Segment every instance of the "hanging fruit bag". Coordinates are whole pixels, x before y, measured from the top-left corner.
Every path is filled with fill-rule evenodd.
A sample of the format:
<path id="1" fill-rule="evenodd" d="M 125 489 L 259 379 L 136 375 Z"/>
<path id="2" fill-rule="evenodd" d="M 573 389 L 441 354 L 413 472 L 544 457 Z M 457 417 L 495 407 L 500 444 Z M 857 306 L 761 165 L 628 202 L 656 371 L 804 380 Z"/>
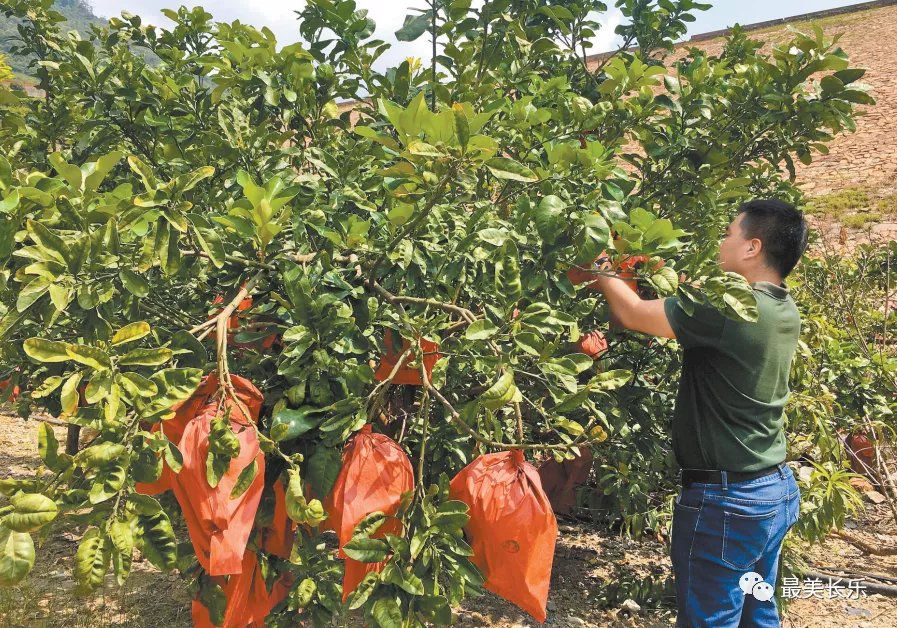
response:
<path id="1" fill-rule="evenodd" d="M 540 622 L 545 622 L 550 579 L 557 533 L 556 520 L 536 469 L 524 460 L 522 451 L 516 450 L 481 456 L 460 472 L 450 483 L 450 498 L 468 504 L 470 519 L 464 531 L 474 552 L 473 561 L 487 577 L 484 587 L 523 609 Z"/>
<path id="2" fill-rule="evenodd" d="M 191 541 L 200 564 L 213 576 L 241 573 L 243 557 L 253 525 L 264 484 L 264 460 L 255 430 L 248 422 L 258 420 L 263 399 L 261 393 L 248 380 L 235 376 L 231 377 L 240 405 L 228 396 L 222 405 L 214 397 L 186 427 L 180 445 L 183 461 L 182 470 L 172 476 L 172 487 L 183 512 Z M 237 497 L 231 499 L 231 494 L 245 468 L 256 464 L 256 473 L 249 486 Z M 230 414 L 230 428 L 221 420 L 229 408 Z M 214 487 L 208 482 L 211 476 L 218 480 Z M 210 438 L 214 445 L 210 456 Z M 213 460 L 212 469 L 207 464 Z"/>
<path id="3" fill-rule="evenodd" d="M 401 502 L 403 493 L 413 490 L 414 480 L 411 464 L 406 454 L 396 442 L 386 436 L 372 432 L 372 427 L 369 423 L 363 427 L 345 447 L 342 460 L 342 466 L 332 490 L 324 503 L 324 510 L 329 516 L 328 523 L 335 531 L 339 539 L 340 557 L 346 559 L 343 592 L 344 601 L 369 571 L 380 571 L 386 563 L 362 563 L 347 557 L 341 549 L 351 540 L 356 525 L 368 514 L 379 511 L 389 516 L 395 516 Z M 392 518 L 379 528 L 372 538 L 382 538 L 386 533 L 401 534 L 401 523 Z"/>

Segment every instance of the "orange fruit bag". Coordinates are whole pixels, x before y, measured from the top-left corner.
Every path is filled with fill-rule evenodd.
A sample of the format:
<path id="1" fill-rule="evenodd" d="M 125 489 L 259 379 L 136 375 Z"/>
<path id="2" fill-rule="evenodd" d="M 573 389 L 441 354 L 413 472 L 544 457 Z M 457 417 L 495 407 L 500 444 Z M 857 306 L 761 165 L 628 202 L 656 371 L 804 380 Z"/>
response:
<path id="1" fill-rule="evenodd" d="M 191 541 L 200 564 L 212 576 L 241 573 L 243 557 L 251 532 L 264 485 L 264 456 L 260 451 L 257 435 L 248 422 L 258 420 L 263 399 L 261 394 L 250 381 L 231 375 L 238 399 L 246 406 L 250 416 L 246 417 L 240 407 L 228 396 L 224 405 L 230 407 L 231 428 L 240 442 L 240 451 L 237 457 L 230 460 L 230 465 L 215 488 L 210 487 L 207 478 L 208 439 L 212 421 L 224 413 L 224 407 L 219 414 L 218 400 L 213 398 L 186 427 L 179 447 L 183 457 L 183 467 L 179 473 L 171 475 L 173 490 L 183 512 Z M 236 499 L 231 499 L 230 494 L 240 474 L 254 459 L 258 465 L 257 473 L 249 488 Z"/>
<path id="2" fill-rule="evenodd" d="M 179 446 L 184 432 L 189 422 L 194 419 L 217 391 L 219 386 L 219 381 L 216 372 L 213 372 L 203 378 L 197 390 L 186 400 L 172 407 L 176 414 L 173 418 L 155 424 L 150 428 L 151 433 L 162 432 L 175 446 Z M 163 458 L 163 469 L 162 474 L 156 482 L 148 483 L 136 483 L 135 490 L 139 493 L 147 495 L 154 495 L 171 489 L 173 473 Z"/>
<path id="3" fill-rule="evenodd" d="M 598 330 L 594 330 L 585 334 L 581 335 L 577 343 L 579 350 L 590 357 L 594 360 L 598 360 L 608 349 L 608 343 L 604 334 Z"/>
<path id="4" fill-rule="evenodd" d="M 279 478 L 274 481 L 273 490 L 275 497 L 275 504 L 272 525 L 261 528 L 261 548 L 266 552 L 286 559 L 290 558 L 295 535 L 296 523 L 289 518 L 286 508 L 286 497 L 283 484 Z"/>
<path id="5" fill-rule="evenodd" d="M 541 464 L 538 470 L 543 489 L 555 513 L 565 515 L 570 514 L 576 505 L 576 489 L 587 483 L 593 460 L 591 452 L 583 447 L 581 454 L 572 460 L 565 460 L 559 463 L 552 457 Z"/>
<path id="6" fill-rule="evenodd" d="M 400 505 L 402 494 L 415 488 L 412 466 L 406 454 L 396 442 L 386 436 L 372 432 L 372 426 L 368 423 L 347 444 L 343 453 L 342 466 L 332 490 L 322 506 L 329 516 L 327 523 L 337 534 L 340 547 L 339 556 L 346 559 L 343 592 L 344 602 L 368 571 L 381 571 L 385 563 L 362 563 L 347 557 L 342 550 L 343 546 L 351 540 L 355 527 L 364 517 L 373 512 L 380 511 L 389 516 L 395 515 Z M 401 534 L 401 522 L 393 519 L 388 521 L 374 534 L 374 538 L 382 538 L 386 533 Z"/>
<path id="7" fill-rule="evenodd" d="M 6 394 L 12 381 L 12 376 L 0 382 L 0 404 L 6 396 Z M 8 399 L 9 403 L 14 403 L 20 394 L 20 387 L 16 384 L 9 393 L 9 397 Z"/>
<path id="8" fill-rule="evenodd" d="M 468 504 L 470 520 L 464 530 L 474 552 L 473 561 L 486 575 L 485 588 L 523 609 L 540 622 L 545 622 L 551 572 L 557 535 L 557 523 L 536 469 L 524 460 L 523 451 L 513 450 L 481 456 L 461 471 L 450 483 L 450 498 Z"/>
<path id="9" fill-rule="evenodd" d="M 278 600 L 271 601 L 261 574 L 256 554 L 250 551 L 243 554 L 241 572 L 231 576 L 225 584 L 223 577 L 216 577 L 212 579 L 222 587 L 227 601 L 223 623 L 218 628 L 245 628 L 250 625 L 254 628 L 265 628 L 265 619 Z M 212 622 L 208 610 L 198 598 L 192 601 L 192 617 L 195 628 L 216 628 Z M 277 584 L 272 594 L 277 594 Z"/>
<path id="10" fill-rule="evenodd" d="M 399 333 L 387 328 L 383 338 L 386 346 L 386 352 L 381 357 L 381 363 L 375 374 L 375 379 L 382 381 L 386 380 L 401 356 L 410 346 L 408 339 L 402 338 L 401 350 L 395 350 L 393 343 L 393 334 L 399 337 Z M 409 368 L 407 365 L 416 358 L 413 351 L 403 363 L 392 382 L 393 384 L 410 385 L 423 385 L 419 369 Z M 442 355 L 437 353 L 438 344 L 422 338 L 419 343 L 424 352 L 423 361 L 428 377 L 431 377 L 433 368 Z"/>

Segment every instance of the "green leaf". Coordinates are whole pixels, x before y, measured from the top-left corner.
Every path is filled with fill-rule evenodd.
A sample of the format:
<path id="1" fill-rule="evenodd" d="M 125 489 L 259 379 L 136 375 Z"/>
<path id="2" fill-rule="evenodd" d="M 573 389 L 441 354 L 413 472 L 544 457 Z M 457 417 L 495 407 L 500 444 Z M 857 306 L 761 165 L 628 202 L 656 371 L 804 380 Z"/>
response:
<path id="1" fill-rule="evenodd" d="M 342 548 L 346 555 L 355 560 L 366 563 L 375 563 L 384 561 L 388 558 L 389 548 L 387 542 L 383 540 L 360 537 L 353 537 L 353 539 Z"/>
<path id="2" fill-rule="evenodd" d="M 151 329 L 148 323 L 142 321 L 140 322 L 131 323 L 120 329 L 115 333 L 111 340 L 112 345 L 118 345 L 142 339 L 150 333 Z"/>
<path id="3" fill-rule="evenodd" d="M 172 358 L 173 354 L 172 350 L 167 348 L 156 348 L 152 349 L 144 348 L 140 348 L 130 351 L 119 360 L 119 366 L 158 366 L 166 363 Z"/>
<path id="4" fill-rule="evenodd" d="M 846 101 L 859 104 L 872 105 L 876 104 L 875 99 L 867 92 L 856 89 L 847 89 L 837 95 L 837 97 Z"/>
<path id="5" fill-rule="evenodd" d="M 465 337 L 469 340 L 485 340 L 495 335 L 499 328 L 488 319 L 478 319 L 468 327 L 465 333 Z"/>
<path id="6" fill-rule="evenodd" d="M 140 275 L 128 269 L 121 268 L 119 272 L 119 276 L 123 286 L 132 294 L 138 298 L 142 298 L 148 296 L 150 291 L 149 285 L 145 279 Z"/>
<path id="7" fill-rule="evenodd" d="M 502 245 L 498 260 L 495 266 L 495 276 L 494 281 L 495 291 L 506 308 L 516 303 L 522 296 L 522 285 L 517 245 L 511 238 Z"/>
<path id="8" fill-rule="evenodd" d="M 72 374 L 65 382 L 62 387 L 60 399 L 62 412 L 66 414 L 72 414 L 78 406 L 79 400 L 78 386 L 83 376 L 83 372 L 79 371 Z"/>
<path id="9" fill-rule="evenodd" d="M 121 521 L 114 521 L 109 528 L 109 534 L 115 548 L 120 552 L 124 554 L 131 554 L 134 544 L 134 537 L 132 528 L 127 522 Z"/>
<path id="10" fill-rule="evenodd" d="M 533 182 L 538 181 L 538 177 L 527 167 L 512 159 L 500 157 L 495 157 L 488 160 L 485 165 L 494 176 L 500 179 L 512 180 L 523 182 Z"/>
<path id="11" fill-rule="evenodd" d="M 468 120 L 463 108 L 459 103 L 454 103 L 452 107 L 455 135 L 458 143 L 463 152 L 467 148 L 470 138 L 470 130 Z"/>
<path id="12" fill-rule="evenodd" d="M 547 195 L 541 201 L 535 214 L 535 222 L 538 233 L 548 244 L 553 244 L 556 240 L 561 230 L 560 222 L 567 205 L 562 199 L 555 195 Z"/>
<path id="13" fill-rule="evenodd" d="M 102 156 L 95 161 L 95 167 L 92 173 L 86 176 L 84 183 L 86 190 L 95 191 L 101 184 L 108 174 L 122 158 L 124 152 L 118 151 L 114 151 L 110 153 Z"/>
<path id="14" fill-rule="evenodd" d="M 199 244 L 202 249 L 216 268 L 222 268 L 226 261 L 226 252 L 222 241 L 218 233 L 213 229 L 206 229 L 194 226 L 194 233 Z"/>
<path id="15" fill-rule="evenodd" d="M 72 286 L 55 283 L 50 285 L 49 289 L 50 299 L 57 311 L 64 312 L 75 296 L 75 292 Z"/>
<path id="16" fill-rule="evenodd" d="M 139 397 L 148 398 L 153 398 L 158 392 L 158 386 L 150 380 L 136 373 L 121 373 L 116 376 L 116 382 L 133 400 Z"/>
<path id="17" fill-rule="evenodd" d="M 614 390 L 623 386 L 632 379 L 632 372 L 622 369 L 617 369 L 598 374 L 592 381 L 596 384 L 595 388 L 602 390 Z"/>
<path id="18" fill-rule="evenodd" d="M 159 396 L 154 400 L 154 406 L 168 408 L 189 398 L 199 386 L 202 376 L 202 370 L 194 368 L 179 368 L 175 369 L 165 369 L 154 374 L 150 379 L 159 387 Z"/>
<path id="19" fill-rule="evenodd" d="M 55 152 L 49 155 L 48 159 L 53 166 L 59 173 L 69 184 L 75 191 L 81 191 L 84 182 L 82 170 L 78 166 L 67 163 L 60 152 Z"/>
<path id="20" fill-rule="evenodd" d="M 138 530 L 139 538 L 138 547 L 149 562 L 161 570 L 166 572 L 172 570 L 177 565 L 177 542 L 170 521 L 165 513 L 161 511 L 149 516 L 138 515 Z"/>
<path id="21" fill-rule="evenodd" d="M 111 556 L 111 549 L 100 532 L 99 528 L 92 527 L 87 530 L 76 552 L 74 574 L 75 580 L 83 589 L 92 590 L 102 585 L 105 574 L 109 567 Z"/>
<path id="22" fill-rule="evenodd" d="M 31 393 L 32 399 L 42 398 L 47 396 L 53 392 L 63 383 L 64 379 L 62 376 L 52 376 L 47 379 Z"/>
<path id="23" fill-rule="evenodd" d="M 31 281 L 23 287 L 16 300 L 16 310 L 20 313 L 24 313 L 48 291 L 51 281 L 48 277 L 40 276 Z"/>
<path id="24" fill-rule="evenodd" d="M 45 226 L 41 223 L 37 221 L 29 219 L 26 223 L 28 232 L 32 240 L 36 242 L 38 246 L 50 253 L 52 257 L 61 263 L 67 264 L 70 256 L 70 249 L 60 237 L 53 233 Z"/>
<path id="25" fill-rule="evenodd" d="M 237 499 L 249 489 L 255 479 L 258 472 L 258 463 L 256 459 L 252 459 L 254 460 L 242 470 L 237 479 L 237 480 L 232 489 L 229 496 L 230 499 Z"/>
<path id="26" fill-rule="evenodd" d="M 172 336 L 168 346 L 174 353 L 179 366 L 194 367 L 199 368 L 203 367 L 208 360 L 208 354 L 205 347 L 196 338 L 186 330 L 180 330 Z"/>
<path id="27" fill-rule="evenodd" d="M 78 452 L 74 459 L 75 464 L 85 469 L 95 468 L 104 466 L 118 460 L 126 451 L 124 446 L 118 443 L 107 442 L 103 442 L 91 446 Z"/>
<path id="28" fill-rule="evenodd" d="M 371 612 L 373 616 L 381 628 L 403 628 L 403 622 L 400 608 L 397 602 L 392 597 L 384 597 L 375 601 L 372 607 Z"/>
<path id="29" fill-rule="evenodd" d="M 41 362 L 63 362 L 71 359 L 67 351 L 67 344 L 62 342 L 57 342 L 39 338 L 29 338 L 24 341 L 23 348 L 26 354 L 30 357 Z"/>
<path id="30" fill-rule="evenodd" d="M 151 169 L 143 162 L 135 156 L 129 156 L 127 159 L 129 165 L 133 172 L 139 176 L 142 180 L 146 189 L 149 191 L 154 191 L 157 187 L 158 183 Z"/>
<path id="31" fill-rule="evenodd" d="M 353 531 L 353 538 L 368 538 L 376 532 L 389 518 L 386 514 L 380 511 L 375 511 L 365 516 L 355 527 Z"/>
<path id="32" fill-rule="evenodd" d="M 115 496 L 123 488 L 127 478 L 130 456 L 123 452 L 123 454 L 114 459 L 111 464 L 105 465 L 97 472 L 89 491 L 89 500 L 91 504 L 99 504 Z"/>
<path id="33" fill-rule="evenodd" d="M 506 370 L 491 387 L 480 396 L 480 401 L 484 407 L 494 410 L 502 407 L 512 400 L 516 391 L 513 374 L 510 370 Z"/>
<path id="34" fill-rule="evenodd" d="M 197 169 L 187 174 L 178 176 L 175 180 L 174 185 L 181 193 L 191 190 L 200 182 L 205 179 L 213 176 L 215 172 L 215 168 L 211 166 L 206 166 Z"/>
<path id="35" fill-rule="evenodd" d="M 678 275 L 674 269 L 668 266 L 664 266 L 651 275 L 650 281 L 657 291 L 659 297 L 671 296 L 677 292 L 679 280 Z"/>
<path id="36" fill-rule="evenodd" d="M 105 352 L 98 348 L 89 346 L 71 344 L 66 346 L 66 351 L 70 358 L 84 365 L 100 370 L 110 369 L 112 366 L 111 358 Z"/>
<path id="37" fill-rule="evenodd" d="M 29 533 L 37 530 L 54 520 L 58 512 L 57 504 L 51 499 L 39 493 L 28 494 L 24 493 L 19 493 L 10 497 L 10 503 L 16 510 L 3 518 L 3 525 L 16 532 Z"/>
<path id="38" fill-rule="evenodd" d="M 0 586 L 12 586 L 24 579 L 34 565 L 35 557 L 34 543 L 30 535 L 26 533 L 16 532 L 0 522 Z"/>
<path id="39" fill-rule="evenodd" d="M 440 389 L 445 386 L 446 382 L 447 373 L 451 358 L 450 356 L 442 356 L 435 364 L 432 370 L 431 379 L 431 383 L 436 389 Z"/>
<path id="40" fill-rule="evenodd" d="M 336 480 L 342 466 L 342 458 L 339 451 L 334 449 L 318 448 L 314 455 L 308 460 L 308 478 L 316 495 L 323 500 L 328 496 Z"/>
<path id="41" fill-rule="evenodd" d="M 432 17 L 432 11 L 429 10 L 419 15 L 407 15 L 402 27 L 394 33 L 398 41 L 409 42 L 415 41 L 430 28 Z"/>
<path id="42" fill-rule="evenodd" d="M 355 610 L 362 607 L 374 591 L 379 580 L 379 574 L 375 572 L 368 572 L 352 593 L 348 602 L 348 606 L 349 610 Z"/>
<path id="43" fill-rule="evenodd" d="M 297 409 L 292 409 L 284 408 L 276 412 L 272 418 L 271 427 L 272 438 L 280 442 L 294 439 L 312 430 L 318 426 L 324 417 L 311 416 L 312 414 L 321 412 L 321 409 L 311 406 L 304 406 Z M 284 430 L 276 439 L 273 435 L 276 427 L 279 431 Z M 283 428 L 279 428 L 282 424 Z"/>
<path id="44" fill-rule="evenodd" d="M 42 421 L 38 435 L 38 443 L 39 455 L 48 468 L 54 471 L 63 471 L 73 464 L 71 457 L 64 453 L 59 455 L 59 443 L 50 424 Z"/>

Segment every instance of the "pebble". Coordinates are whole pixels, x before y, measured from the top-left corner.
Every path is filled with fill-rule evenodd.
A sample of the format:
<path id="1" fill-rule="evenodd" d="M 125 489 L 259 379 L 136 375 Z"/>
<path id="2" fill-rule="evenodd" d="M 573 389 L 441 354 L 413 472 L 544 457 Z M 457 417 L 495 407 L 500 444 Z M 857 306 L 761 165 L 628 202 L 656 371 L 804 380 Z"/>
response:
<path id="1" fill-rule="evenodd" d="M 872 490 L 864 493 L 864 497 L 875 504 L 879 504 L 884 503 L 887 499 L 885 496 L 877 491 Z"/>
<path id="2" fill-rule="evenodd" d="M 567 621 L 569 626 L 585 626 L 585 621 L 578 617 L 572 616 L 568 616 Z"/>
<path id="3" fill-rule="evenodd" d="M 627 599 L 621 604 L 621 609 L 622 609 L 634 614 L 641 611 L 641 606 L 631 599 Z"/>

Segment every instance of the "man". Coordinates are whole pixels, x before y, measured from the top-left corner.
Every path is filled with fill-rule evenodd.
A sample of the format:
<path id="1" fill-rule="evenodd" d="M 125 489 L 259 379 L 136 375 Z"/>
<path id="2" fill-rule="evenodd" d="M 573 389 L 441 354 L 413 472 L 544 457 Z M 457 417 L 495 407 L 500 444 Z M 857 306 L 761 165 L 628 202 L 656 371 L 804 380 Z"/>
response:
<path id="1" fill-rule="evenodd" d="M 799 517 L 800 490 L 786 460 L 783 410 L 789 395 L 789 374 L 800 331 L 800 315 L 783 281 L 800 259 L 807 243 L 807 226 L 801 212 L 779 200 L 756 200 L 743 204 L 720 245 L 719 262 L 723 270 L 741 274 L 752 286 L 760 317 L 756 323 L 730 321 L 709 304 L 698 304 L 690 317 L 676 298 L 641 300 L 622 280 L 604 275 L 597 280 L 613 314 L 626 329 L 677 340 L 685 353 L 673 421 L 673 445 L 683 484 L 674 504 L 671 555 L 677 590 L 678 614 L 677 628 L 778 627 L 780 623 L 773 595 L 783 537 Z"/>

